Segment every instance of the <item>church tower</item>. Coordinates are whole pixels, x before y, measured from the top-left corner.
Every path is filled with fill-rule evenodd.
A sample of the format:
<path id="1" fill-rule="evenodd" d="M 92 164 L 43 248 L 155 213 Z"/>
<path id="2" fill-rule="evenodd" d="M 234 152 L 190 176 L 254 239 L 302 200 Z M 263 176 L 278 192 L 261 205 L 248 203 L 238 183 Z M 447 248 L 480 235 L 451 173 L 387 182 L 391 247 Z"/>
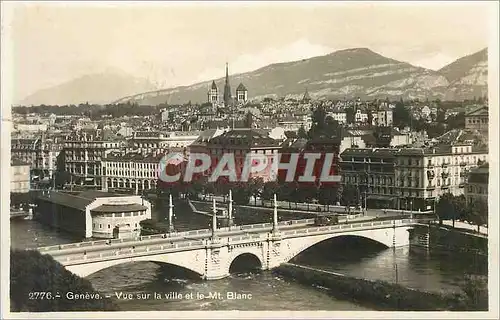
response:
<path id="1" fill-rule="evenodd" d="M 219 93 L 218 88 L 215 82 L 216 81 L 213 81 L 211 87 L 208 92 L 208 102 L 213 104 L 217 104 L 219 101 Z"/>
<path id="2" fill-rule="evenodd" d="M 229 82 L 228 69 L 228 65 L 226 62 L 226 74 L 224 90 L 223 97 L 224 103 L 227 108 L 231 103 L 231 90 Z"/>

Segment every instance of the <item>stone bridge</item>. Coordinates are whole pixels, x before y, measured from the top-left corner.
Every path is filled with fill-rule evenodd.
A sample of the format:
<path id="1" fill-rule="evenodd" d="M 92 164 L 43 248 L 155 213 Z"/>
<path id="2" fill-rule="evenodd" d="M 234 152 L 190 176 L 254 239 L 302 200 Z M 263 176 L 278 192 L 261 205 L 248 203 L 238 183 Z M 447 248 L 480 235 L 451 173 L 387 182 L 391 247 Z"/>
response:
<path id="1" fill-rule="evenodd" d="M 300 253 L 318 243 L 335 237 L 352 236 L 367 238 L 389 247 L 405 246 L 409 244 L 409 235 L 408 230 L 419 224 L 419 220 L 396 218 L 374 219 L 367 221 L 342 221 L 337 225 L 315 226 L 314 219 L 292 220 L 278 223 L 275 214 L 273 223 L 268 223 L 197 230 L 140 237 L 136 239 L 121 239 L 83 242 L 56 246 L 37 248 L 40 253 L 50 255 L 72 272 L 83 277 L 112 266 L 128 262 L 147 261 L 174 265 L 191 270 L 207 280 L 221 279 L 229 275 L 232 263 L 241 255 L 251 255 L 259 261 L 262 270 L 271 269 L 289 261 Z"/>

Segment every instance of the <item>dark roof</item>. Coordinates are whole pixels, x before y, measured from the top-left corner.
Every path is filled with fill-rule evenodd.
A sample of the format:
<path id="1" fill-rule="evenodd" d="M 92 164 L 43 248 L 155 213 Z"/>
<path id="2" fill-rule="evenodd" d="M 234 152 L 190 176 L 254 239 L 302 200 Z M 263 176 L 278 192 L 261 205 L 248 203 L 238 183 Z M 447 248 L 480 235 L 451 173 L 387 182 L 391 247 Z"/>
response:
<path id="1" fill-rule="evenodd" d="M 222 145 L 237 146 L 236 144 L 242 145 L 248 147 L 254 147 L 279 146 L 280 142 L 269 137 L 269 130 L 264 129 L 236 128 L 214 138 L 208 142 L 208 145 Z"/>
<path id="2" fill-rule="evenodd" d="M 47 194 L 39 196 L 39 199 L 44 200 L 64 206 L 81 210 L 85 210 L 86 206 L 93 202 L 96 198 L 109 197 L 119 197 L 123 195 L 111 193 L 98 191 L 89 190 L 91 191 L 75 192 L 73 193 L 65 192 L 49 191 Z"/>
<path id="3" fill-rule="evenodd" d="M 106 156 L 103 160 L 103 161 L 107 161 L 130 162 L 138 162 L 151 163 L 155 163 L 159 162 L 164 155 L 164 153 L 160 152 L 157 154 L 152 153 L 150 154 L 145 155 L 138 153 L 130 152 L 132 153 L 123 154 L 119 152 L 115 152 L 117 153 L 111 153 Z"/>
<path id="4" fill-rule="evenodd" d="M 283 151 L 287 149 L 292 150 L 301 150 L 305 149 L 306 146 L 308 141 L 306 140 L 308 139 L 300 138 L 296 139 L 294 138 L 293 138 L 285 140 L 282 144 L 281 147 Z"/>
<path id="5" fill-rule="evenodd" d="M 466 113 L 465 116 L 478 116 L 476 115 L 488 116 L 488 107 L 486 106 L 479 106 L 475 108 Z"/>
<path id="6" fill-rule="evenodd" d="M 341 155 L 342 158 L 350 156 L 360 156 L 364 157 L 368 156 L 373 157 L 394 158 L 399 149 L 387 148 L 347 148 Z"/>
<path id="7" fill-rule="evenodd" d="M 213 81 L 211 87 L 211 89 L 218 89 L 216 84 L 215 81 Z"/>
<path id="8" fill-rule="evenodd" d="M 240 83 L 237 88 L 236 90 L 237 92 L 240 91 L 247 91 L 246 87 L 241 83 Z"/>
<path id="9" fill-rule="evenodd" d="M 134 203 L 132 204 L 118 205 L 114 205 L 104 204 L 98 207 L 91 210 L 91 212 L 102 213 L 124 212 L 139 211 L 144 211 L 148 208 L 144 206 L 139 204 Z"/>

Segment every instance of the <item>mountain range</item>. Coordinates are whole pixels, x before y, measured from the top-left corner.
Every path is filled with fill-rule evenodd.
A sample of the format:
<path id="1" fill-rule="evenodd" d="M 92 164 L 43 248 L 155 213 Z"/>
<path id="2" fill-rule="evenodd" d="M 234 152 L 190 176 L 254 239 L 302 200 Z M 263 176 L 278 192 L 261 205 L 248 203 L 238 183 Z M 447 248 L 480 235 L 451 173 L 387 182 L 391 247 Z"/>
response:
<path id="1" fill-rule="evenodd" d="M 358 97 L 362 99 L 386 98 L 395 99 L 423 99 L 462 100 L 487 95 L 487 77 L 488 61 L 486 48 L 476 53 L 461 58 L 437 71 L 415 66 L 408 63 L 385 57 L 366 48 L 353 48 L 334 52 L 330 54 L 297 61 L 272 64 L 250 72 L 229 76 L 233 97 L 238 83 L 243 83 L 247 89 L 249 98 L 258 100 L 267 97 L 285 97 L 298 98 L 302 97 L 306 89 L 312 98 L 348 99 Z M 159 90 L 143 79 L 139 81 L 133 77 L 110 77 L 105 74 L 88 76 L 36 93 L 29 97 L 29 101 L 50 104 L 42 101 L 42 97 L 61 98 L 67 96 L 79 101 L 136 102 L 142 105 L 157 105 L 161 103 L 178 104 L 190 101 L 198 103 L 207 101 L 207 92 L 212 80 L 191 85 Z M 221 96 L 224 86 L 224 77 L 215 80 Z"/>
<path id="2" fill-rule="evenodd" d="M 25 106 L 42 104 L 51 105 L 64 105 L 73 104 L 77 105 L 81 103 L 100 104 L 110 103 L 120 97 L 157 89 L 158 88 L 147 79 L 135 77 L 115 68 L 109 68 L 100 73 L 88 74 L 61 84 L 55 86 L 40 90 L 22 100 L 20 104 Z"/>

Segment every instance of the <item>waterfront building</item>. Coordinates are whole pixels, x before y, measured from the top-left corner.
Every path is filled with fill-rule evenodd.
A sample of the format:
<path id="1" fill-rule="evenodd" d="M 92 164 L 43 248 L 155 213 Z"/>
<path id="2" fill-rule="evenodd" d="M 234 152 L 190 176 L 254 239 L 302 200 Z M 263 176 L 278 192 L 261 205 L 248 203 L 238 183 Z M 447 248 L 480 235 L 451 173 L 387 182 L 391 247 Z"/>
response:
<path id="1" fill-rule="evenodd" d="M 48 139 L 45 134 L 40 135 L 40 136 L 32 138 L 15 138 L 11 139 L 11 157 L 30 164 L 33 176 L 38 176 L 42 175 L 45 177 L 52 177 L 54 171 L 61 170 L 63 165 L 61 152 L 62 150 L 61 139 L 57 138 Z"/>
<path id="2" fill-rule="evenodd" d="M 15 159 L 11 159 L 11 165 L 10 193 L 13 194 L 27 194 L 30 189 L 30 164 L 26 162 Z"/>
<path id="3" fill-rule="evenodd" d="M 152 190 L 156 189 L 156 185 L 158 174 L 160 160 L 164 153 L 157 150 L 155 152 L 145 155 L 141 153 L 129 153 L 123 154 L 119 152 L 113 152 L 109 154 L 101 160 L 102 184 L 102 191 L 123 191 L 140 194 L 144 191 Z"/>
<path id="4" fill-rule="evenodd" d="M 105 139 L 101 130 L 82 131 L 84 130 L 72 133 L 66 136 L 63 149 L 64 155 L 64 163 L 65 171 L 71 174 L 70 186 L 78 185 L 93 189 L 100 189 L 102 186 L 102 181 L 101 160 L 112 150 L 120 150 L 122 145 L 121 141 Z"/>
<path id="5" fill-rule="evenodd" d="M 479 199 L 488 203 L 488 195 L 489 173 L 489 163 L 484 163 L 478 167 L 470 170 L 466 183 L 464 190 L 467 203 L 469 203 L 475 200 Z"/>
<path id="6" fill-rule="evenodd" d="M 123 236 L 120 232 L 120 228 L 125 229 L 125 236 L 132 237 L 136 237 L 140 235 L 140 222 L 151 217 L 151 204 L 139 196 L 127 196 L 97 191 L 87 191 L 76 193 L 47 191 L 36 199 L 35 218 L 45 224 L 71 233 L 75 235 L 82 236 L 89 238 L 118 238 Z M 134 232 L 129 232 L 131 228 Z"/>
<path id="7" fill-rule="evenodd" d="M 441 145 L 428 148 L 398 148 L 348 149 L 342 153 L 340 163 L 344 186 L 355 185 L 359 190 L 359 194 L 366 194 L 368 206 L 384 208 L 432 210 L 435 201 L 442 195 L 449 192 L 455 195 L 464 194 L 465 179 L 470 169 L 476 167 L 483 161 L 487 161 L 488 153 L 483 149 L 474 149 L 472 145 L 457 144 L 455 145 Z"/>

